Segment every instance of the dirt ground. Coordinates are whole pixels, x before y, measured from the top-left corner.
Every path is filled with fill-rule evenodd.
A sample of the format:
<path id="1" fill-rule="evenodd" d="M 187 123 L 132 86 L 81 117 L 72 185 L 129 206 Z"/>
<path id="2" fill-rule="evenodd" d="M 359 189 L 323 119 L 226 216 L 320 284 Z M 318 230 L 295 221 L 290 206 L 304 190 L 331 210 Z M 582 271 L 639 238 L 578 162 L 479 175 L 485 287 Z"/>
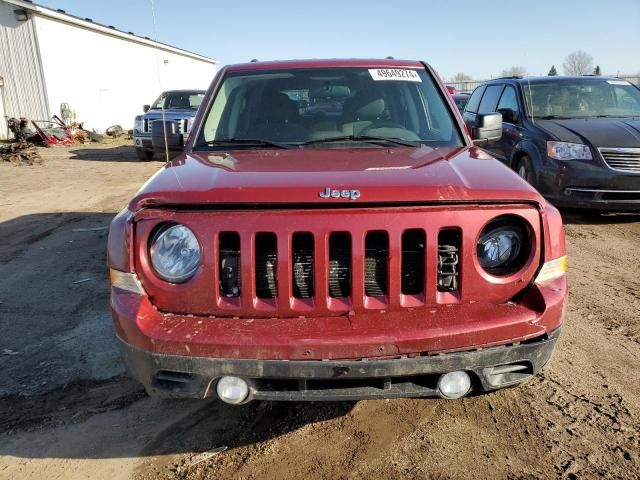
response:
<path id="1" fill-rule="evenodd" d="M 136 190 L 162 163 L 136 161 L 132 147 L 118 144 L 46 150 L 41 166 L 0 166 L 0 479 L 116 479 L 293 478 L 330 479 L 353 478 L 640 478 L 640 215 L 591 216 L 566 214 L 571 293 L 563 334 L 552 360 L 540 376 L 519 387 L 457 401 L 415 399 L 324 404 L 292 404 L 256 403 L 234 408 L 217 401 L 162 401 L 150 398 L 123 373 L 111 325 L 105 264 L 106 226 Z"/>

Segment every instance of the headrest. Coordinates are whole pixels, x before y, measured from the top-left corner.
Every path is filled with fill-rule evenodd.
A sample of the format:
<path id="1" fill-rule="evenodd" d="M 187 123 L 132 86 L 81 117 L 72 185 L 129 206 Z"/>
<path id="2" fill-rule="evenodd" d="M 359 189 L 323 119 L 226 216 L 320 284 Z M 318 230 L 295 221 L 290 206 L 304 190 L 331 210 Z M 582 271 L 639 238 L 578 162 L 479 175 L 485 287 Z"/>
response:
<path id="1" fill-rule="evenodd" d="M 276 90 L 262 92 L 263 93 L 260 98 L 259 105 L 260 116 L 265 119 L 285 121 L 291 120 L 296 111 L 296 104 L 285 94 Z"/>
<path id="2" fill-rule="evenodd" d="M 343 111 L 343 118 L 345 122 L 369 120 L 376 120 L 382 115 L 385 110 L 385 102 L 381 95 L 376 95 L 376 92 L 368 90 L 364 92 L 360 92 L 353 97 L 344 102 Z"/>

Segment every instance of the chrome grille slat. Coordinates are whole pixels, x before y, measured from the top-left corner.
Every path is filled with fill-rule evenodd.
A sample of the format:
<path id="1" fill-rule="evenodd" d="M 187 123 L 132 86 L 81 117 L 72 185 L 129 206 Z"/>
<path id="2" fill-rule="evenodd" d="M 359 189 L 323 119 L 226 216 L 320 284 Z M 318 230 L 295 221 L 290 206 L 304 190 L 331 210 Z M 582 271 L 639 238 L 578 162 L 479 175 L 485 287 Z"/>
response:
<path id="1" fill-rule="evenodd" d="M 603 159 L 609 167 L 615 170 L 624 171 L 634 173 L 640 172 L 640 148 L 615 148 L 601 147 L 599 151 Z"/>

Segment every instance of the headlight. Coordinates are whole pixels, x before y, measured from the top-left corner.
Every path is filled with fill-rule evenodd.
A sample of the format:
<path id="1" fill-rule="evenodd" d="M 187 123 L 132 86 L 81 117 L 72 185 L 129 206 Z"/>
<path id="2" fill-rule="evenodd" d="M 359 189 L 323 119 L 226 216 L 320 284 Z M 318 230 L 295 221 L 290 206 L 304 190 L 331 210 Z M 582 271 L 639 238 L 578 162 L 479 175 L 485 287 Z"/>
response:
<path id="1" fill-rule="evenodd" d="M 161 227 L 153 237 L 150 246 L 150 254 L 152 266 L 160 278 L 172 283 L 182 283 L 193 276 L 200 264 L 201 256 L 200 246 L 194 234 L 187 226 L 176 224 Z"/>
<path id="2" fill-rule="evenodd" d="M 144 122 L 142 117 L 136 117 L 134 123 L 134 128 L 135 130 L 142 131 L 143 129 L 143 124 Z"/>
<path id="3" fill-rule="evenodd" d="M 563 142 L 547 141 L 547 155 L 551 158 L 564 161 L 569 160 L 592 160 L 591 150 L 587 145 L 581 144 Z"/>
<path id="4" fill-rule="evenodd" d="M 514 216 L 502 216 L 496 218 L 487 224 L 482 231 L 477 242 L 476 249 L 477 256 L 480 266 L 490 274 L 499 276 L 513 273 L 521 269 L 528 259 L 531 247 L 531 236 L 529 227 L 524 220 Z"/>

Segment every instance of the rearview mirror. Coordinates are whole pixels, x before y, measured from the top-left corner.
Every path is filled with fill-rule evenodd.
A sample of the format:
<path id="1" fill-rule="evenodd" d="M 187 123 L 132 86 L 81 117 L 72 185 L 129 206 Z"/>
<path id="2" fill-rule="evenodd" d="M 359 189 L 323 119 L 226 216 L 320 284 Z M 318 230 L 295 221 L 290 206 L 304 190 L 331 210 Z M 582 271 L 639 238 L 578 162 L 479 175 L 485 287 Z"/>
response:
<path id="1" fill-rule="evenodd" d="M 501 114 L 503 122 L 511 123 L 513 124 L 517 122 L 518 120 L 518 113 L 512 109 L 508 108 L 504 108 L 502 109 L 498 109 L 497 112 Z"/>
<path id="2" fill-rule="evenodd" d="M 142 107 L 144 113 L 147 113 L 150 109 L 150 105 L 146 104 Z"/>
<path id="3" fill-rule="evenodd" d="M 474 124 L 470 125 L 472 139 L 475 144 L 484 144 L 491 141 L 495 141 L 500 139 L 502 135 L 502 115 L 499 113 L 493 113 L 489 114 L 477 114 L 475 120 Z"/>

